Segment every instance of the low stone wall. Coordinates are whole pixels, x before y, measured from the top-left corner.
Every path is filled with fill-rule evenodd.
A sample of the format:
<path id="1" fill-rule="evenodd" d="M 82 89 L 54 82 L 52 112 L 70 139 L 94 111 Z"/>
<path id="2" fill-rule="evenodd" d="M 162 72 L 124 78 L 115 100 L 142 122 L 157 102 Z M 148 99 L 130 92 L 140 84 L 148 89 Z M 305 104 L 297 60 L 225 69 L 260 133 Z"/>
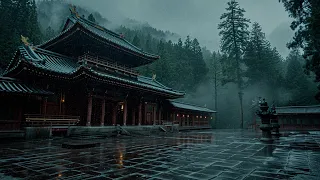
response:
<path id="1" fill-rule="evenodd" d="M 77 136 L 81 135 L 86 136 L 84 135 L 100 136 L 104 137 L 103 136 L 107 137 L 112 135 L 117 129 L 117 127 L 115 126 L 107 126 L 97 127 L 91 126 L 93 127 L 83 126 L 73 126 L 68 129 L 68 136 Z M 159 125 L 154 125 L 156 126 L 121 126 L 123 129 L 132 135 L 150 135 L 162 132 Z M 120 130 L 119 126 L 118 129 Z"/>
<path id="2" fill-rule="evenodd" d="M 52 135 L 52 128 L 50 127 L 26 127 L 25 130 L 25 138 L 28 140 L 32 139 L 45 138 L 50 138 Z"/>

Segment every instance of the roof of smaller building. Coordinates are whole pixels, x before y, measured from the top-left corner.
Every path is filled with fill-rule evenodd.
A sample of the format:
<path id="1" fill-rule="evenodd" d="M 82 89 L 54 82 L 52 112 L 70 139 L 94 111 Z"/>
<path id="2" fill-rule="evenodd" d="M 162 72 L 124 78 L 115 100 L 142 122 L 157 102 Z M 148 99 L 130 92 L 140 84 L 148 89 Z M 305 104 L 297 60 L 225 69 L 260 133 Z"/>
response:
<path id="1" fill-rule="evenodd" d="M 212 113 L 217 113 L 217 111 L 212 110 L 205 107 L 197 106 L 199 105 L 194 105 L 186 103 L 173 101 L 170 101 L 170 102 L 173 106 L 174 107 L 176 108 L 189 110 L 201 112 Z"/>
<path id="2" fill-rule="evenodd" d="M 3 77 L 0 76 L 0 93 L 15 93 L 26 94 L 45 95 L 51 95 L 55 94 L 51 92 L 32 85 L 25 84 L 16 80 L 16 79 L 11 78 Z"/>
<path id="3" fill-rule="evenodd" d="M 292 106 L 280 107 L 276 107 L 276 110 L 277 114 L 319 114 L 320 112 L 320 105 L 314 105 L 312 106 Z"/>

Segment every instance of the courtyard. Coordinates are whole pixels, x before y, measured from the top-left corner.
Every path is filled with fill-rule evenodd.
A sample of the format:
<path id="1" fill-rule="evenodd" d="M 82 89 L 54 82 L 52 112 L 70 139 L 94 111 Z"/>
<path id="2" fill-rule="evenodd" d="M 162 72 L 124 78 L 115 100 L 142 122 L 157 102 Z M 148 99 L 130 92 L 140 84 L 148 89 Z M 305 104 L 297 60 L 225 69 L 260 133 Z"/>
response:
<path id="1" fill-rule="evenodd" d="M 49 140 L 17 141 L 1 141 L 0 156 L 0 179 L 75 179 L 151 179 L 158 180 L 174 179 L 178 180 L 183 179 L 231 179 L 316 179 L 320 179 L 320 148 L 319 144 L 320 138 L 320 132 L 287 132 L 270 144 L 265 144 L 259 141 L 262 132 L 242 130 L 212 130 L 208 131 L 201 131 L 183 132 L 175 134 L 158 135 L 145 137 L 140 137 L 121 136 L 117 138 L 99 138 L 93 137 L 68 139 L 64 138 L 56 138 Z M 100 146 L 82 149 L 72 149 L 62 148 L 61 143 L 69 141 L 99 142 Z"/>

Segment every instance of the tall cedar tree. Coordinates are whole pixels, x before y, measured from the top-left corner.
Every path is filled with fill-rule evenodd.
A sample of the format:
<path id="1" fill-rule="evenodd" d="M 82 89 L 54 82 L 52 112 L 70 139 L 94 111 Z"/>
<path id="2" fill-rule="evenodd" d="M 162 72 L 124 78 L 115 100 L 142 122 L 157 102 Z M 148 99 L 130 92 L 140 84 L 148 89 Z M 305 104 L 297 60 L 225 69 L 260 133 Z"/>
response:
<path id="1" fill-rule="evenodd" d="M 241 60 L 243 53 L 244 48 L 246 44 L 249 33 L 248 29 L 250 21 L 244 17 L 244 9 L 240 8 L 239 3 L 234 0 L 227 3 L 228 7 L 226 8 L 227 12 L 222 14 L 220 18 L 222 21 L 217 28 L 221 30 L 219 34 L 221 36 L 221 52 L 228 54 L 231 61 L 230 65 L 232 69 L 229 69 L 230 75 L 229 73 L 227 81 L 231 82 L 235 82 L 238 86 L 238 92 L 240 104 L 240 108 L 241 122 L 240 127 L 243 128 L 243 105 L 242 101 L 243 97 L 243 75 L 241 67 Z"/>
<path id="2" fill-rule="evenodd" d="M 274 88 L 278 87 L 281 83 L 281 75 L 280 70 L 282 62 L 282 58 L 278 53 L 276 49 L 272 49 L 270 42 L 266 40 L 265 34 L 262 32 L 262 28 L 259 24 L 255 22 L 252 27 L 252 31 L 251 31 L 249 40 L 246 47 L 244 55 L 244 61 L 247 67 L 246 76 L 249 80 L 249 84 L 262 83 L 266 83 L 269 87 Z"/>
<path id="3" fill-rule="evenodd" d="M 288 44 L 288 48 L 296 48 L 298 47 L 304 49 L 304 56 L 307 61 L 306 66 L 307 70 L 314 72 L 316 76 L 315 78 L 316 82 L 320 82 L 320 0 L 278 0 L 283 3 L 285 8 L 289 13 L 289 15 L 295 19 L 292 23 L 291 28 L 296 31 L 293 41 Z M 316 96 L 316 100 L 320 101 L 320 92 L 318 92 Z M 319 87 L 320 91 L 320 85 Z"/>
<path id="4" fill-rule="evenodd" d="M 304 72 L 303 68 L 303 64 L 305 64 L 302 57 L 297 49 L 293 49 L 289 54 L 287 58 L 288 66 L 287 64 L 286 80 L 286 84 L 287 88 L 291 93 L 291 98 L 288 104 L 289 105 L 294 105 L 292 106 L 301 105 L 312 105 L 317 102 L 315 102 L 314 94 L 316 93 L 316 88 L 315 84 L 310 81 L 307 76 Z"/>

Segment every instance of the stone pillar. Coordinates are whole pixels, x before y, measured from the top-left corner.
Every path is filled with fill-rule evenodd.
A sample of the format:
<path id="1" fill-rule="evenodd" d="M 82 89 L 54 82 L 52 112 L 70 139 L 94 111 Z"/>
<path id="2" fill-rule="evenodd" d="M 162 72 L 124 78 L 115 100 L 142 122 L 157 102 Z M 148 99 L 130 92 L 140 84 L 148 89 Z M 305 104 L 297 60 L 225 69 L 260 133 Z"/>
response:
<path id="1" fill-rule="evenodd" d="M 112 125 L 116 125 L 116 121 L 117 107 L 117 103 L 115 103 L 112 109 Z"/>
<path id="2" fill-rule="evenodd" d="M 101 104 L 101 126 L 104 126 L 105 118 L 105 99 L 102 99 Z"/>
<path id="3" fill-rule="evenodd" d="M 88 97 L 88 102 L 87 117 L 87 126 L 91 126 L 91 122 L 92 110 L 92 97 L 90 94 Z"/>
<path id="4" fill-rule="evenodd" d="M 138 125 L 141 125 L 142 119 L 142 102 L 140 102 L 138 108 L 138 112 L 139 110 L 138 115 Z"/>
<path id="5" fill-rule="evenodd" d="M 135 108 L 132 108 L 132 125 L 133 125 L 137 124 L 135 123 L 136 113 Z"/>
<path id="6" fill-rule="evenodd" d="M 127 101 L 124 101 L 123 106 L 123 125 L 126 126 L 127 118 Z"/>
<path id="7" fill-rule="evenodd" d="M 153 113 L 152 111 L 153 117 L 153 125 L 156 125 L 156 107 L 157 106 L 153 105 Z"/>

